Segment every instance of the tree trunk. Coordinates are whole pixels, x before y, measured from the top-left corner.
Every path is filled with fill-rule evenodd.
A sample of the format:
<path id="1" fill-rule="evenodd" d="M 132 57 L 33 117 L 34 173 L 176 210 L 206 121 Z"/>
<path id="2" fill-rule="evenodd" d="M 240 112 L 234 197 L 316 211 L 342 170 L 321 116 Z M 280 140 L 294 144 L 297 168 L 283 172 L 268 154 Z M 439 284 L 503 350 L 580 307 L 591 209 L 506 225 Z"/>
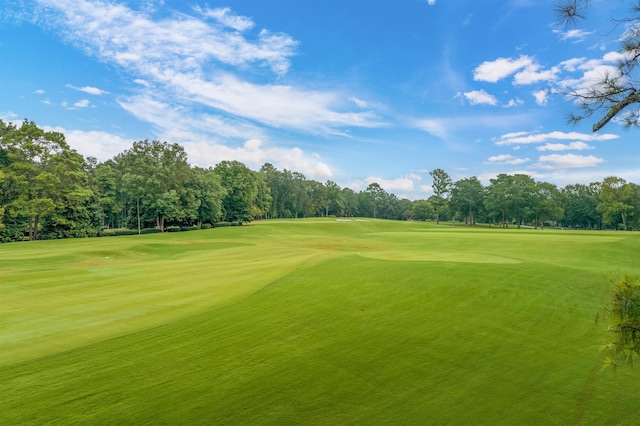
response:
<path id="1" fill-rule="evenodd" d="M 138 231 L 138 235 L 140 235 L 141 234 L 140 219 L 139 199 L 139 197 L 138 196 L 137 201 L 137 219 Z"/>
<path id="2" fill-rule="evenodd" d="M 33 239 L 36 240 L 38 236 L 38 235 L 39 215 L 36 215 L 35 218 L 34 222 Z"/>
<path id="3" fill-rule="evenodd" d="M 29 237 L 29 241 L 32 241 L 33 239 L 33 218 L 30 214 L 28 221 L 28 227 Z"/>

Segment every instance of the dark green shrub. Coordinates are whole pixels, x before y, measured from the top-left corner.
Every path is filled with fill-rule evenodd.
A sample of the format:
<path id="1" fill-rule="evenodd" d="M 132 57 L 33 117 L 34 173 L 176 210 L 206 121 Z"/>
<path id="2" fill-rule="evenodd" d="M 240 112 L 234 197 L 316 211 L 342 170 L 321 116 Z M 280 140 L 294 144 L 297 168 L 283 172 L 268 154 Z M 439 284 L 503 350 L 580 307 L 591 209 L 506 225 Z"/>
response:
<path id="1" fill-rule="evenodd" d="M 159 233 L 164 232 L 160 229 L 156 228 L 143 228 L 140 233 L 143 234 L 148 234 Z"/>
<path id="2" fill-rule="evenodd" d="M 214 228 L 216 228 L 232 226 L 232 223 L 228 222 L 217 222 L 214 224 Z"/>
<path id="3" fill-rule="evenodd" d="M 115 228 L 113 236 L 131 235 L 135 235 L 139 233 L 137 232 L 139 231 L 130 229 L 123 228 L 121 229 L 116 229 Z"/>
<path id="4" fill-rule="evenodd" d="M 186 226 L 180 227 L 180 230 L 183 231 L 191 231 L 200 229 L 197 225 L 194 225 L 190 226 Z"/>
<path id="5" fill-rule="evenodd" d="M 179 232 L 181 231 L 181 227 L 179 226 L 168 226 L 166 229 L 167 232 Z"/>
<path id="6" fill-rule="evenodd" d="M 201 225 L 201 229 L 211 229 L 212 227 L 213 226 L 209 223 L 204 223 Z"/>

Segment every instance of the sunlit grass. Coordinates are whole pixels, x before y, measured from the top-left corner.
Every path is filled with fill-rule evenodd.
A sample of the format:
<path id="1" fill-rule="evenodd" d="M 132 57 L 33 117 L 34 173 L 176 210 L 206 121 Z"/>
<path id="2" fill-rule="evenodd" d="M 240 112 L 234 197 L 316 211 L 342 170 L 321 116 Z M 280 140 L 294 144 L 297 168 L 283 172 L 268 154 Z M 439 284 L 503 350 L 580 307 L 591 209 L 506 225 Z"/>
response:
<path id="1" fill-rule="evenodd" d="M 407 222 L 339 222 L 328 220 L 264 221 L 251 226 L 169 234 L 0 245 L 1 317 L 0 420 L 2 424 L 46 423 L 315 424 L 634 424 L 640 414 L 640 383 L 637 370 L 602 371 L 598 350 L 604 340 L 602 327 L 594 324 L 595 315 L 610 296 L 606 273 L 620 271 L 640 275 L 640 236 L 632 233 L 479 229 Z"/>

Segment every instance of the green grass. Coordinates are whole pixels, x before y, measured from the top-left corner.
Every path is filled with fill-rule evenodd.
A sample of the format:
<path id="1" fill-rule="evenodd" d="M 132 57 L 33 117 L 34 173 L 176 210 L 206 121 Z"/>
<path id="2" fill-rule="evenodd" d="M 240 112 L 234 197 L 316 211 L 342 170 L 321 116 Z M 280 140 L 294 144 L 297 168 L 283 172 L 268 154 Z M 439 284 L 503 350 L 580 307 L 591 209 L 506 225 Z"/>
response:
<path id="1" fill-rule="evenodd" d="M 468 228 L 420 223 L 380 221 L 293 220 L 260 222 L 250 226 L 176 233 L 96 239 L 52 241 L 0 245 L 0 424 L 86 423 L 97 424 L 623 424 L 634 425 L 640 417 L 640 369 L 603 369 L 598 350 L 604 339 L 604 327 L 593 322 L 598 310 L 609 301 L 611 289 L 605 275 L 620 272 L 640 275 L 640 233 Z"/>

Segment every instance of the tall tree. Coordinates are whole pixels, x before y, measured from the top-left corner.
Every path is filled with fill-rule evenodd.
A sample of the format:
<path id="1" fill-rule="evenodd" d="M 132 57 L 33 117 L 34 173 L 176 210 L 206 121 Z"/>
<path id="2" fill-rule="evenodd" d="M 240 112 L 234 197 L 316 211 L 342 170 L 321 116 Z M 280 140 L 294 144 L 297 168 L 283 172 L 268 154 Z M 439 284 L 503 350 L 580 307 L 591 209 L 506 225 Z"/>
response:
<path id="1" fill-rule="evenodd" d="M 220 177 L 210 168 L 206 169 L 198 167 L 193 167 L 194 177 L 194 185 L 199 202 L 197 218 L 199 227 L 204 223 L 214 223 L 222 219 L 222 201 L 227 191 L 221 185 Z"/>
<path id="2" fill-rule="evenodd" d="M 597 208 L 603 215 L 604 220 L 610 223 L 619 224 L 621 219 L 624 230 L 627 230 L 627 222 L 630 214 L 633 214 L 635 208 L 634 204 L 635 192 L 633 185 L 628 183 L 623 179 L 616 177 L 608 177 L 603 180 L 600 192 L 600 203 Z"/>
<path id="3" fill-rule="evenodd" d="M 600 228 L 602 223 L 602 215 L 597 209 L 601 184 L 600 182 L 595 182 L 587 185 L 583 184 L 574 184 L 565 186 L 562 190 L 564 205 L 564 223 L 574 228 L 578 227 L 582 228 L 591 229 L 596 227 Z"/>
<path id="4" fill-rule="evenodd" d="M 433 202 L 436 212 L 436 223 L 439 223 L 440 213 L 447 203 L 447 198 L 452 186 L 452 181 L 449 175 L 443 170 L 438 168 L 429 172 L 432 178 L 433 182 L 432 186 L 434 194 Z"/>
<path id="5" fill-rule="evenodd" d="M 240 162 L 236 161 L 222 161 L 215 166 L 213 170 L 220 178 L 222 186 L 226 191 L 222 203 L 225 221 L 243 223 L 249 222 L 253 219 L 252 210 L 258 192 L 257 179 L 255 173 Z"/>
<path id="6" fill-rule="evenodd" d="M 134 142 L 132 147 L 116 158 L 123 168 L 123 183 L 128 192 L 136 201 L 135 209 L 138 213 L 138 223 L 140 219 L 140 214 L 144 211 L 143 220 L 153 218 L 156 228 L 163 229 L 166 220 L 195 220 L 197 216 L 198 203 L 195 189 L 189 184 L 193 182 L 193 173 L 188 163 L 186 154 L 182 146 L 165 142 L 143 140 L 145 141 Z"/>
<path id="7" fill-rule="evenodd" d="M 377 218 L 377 212 L 378 208 L 382 202 L 386 193 L 384 189 L 377 183 L 373 182 L 374 183 L 369 184 L 365 191 L 371 201 L 371 203 L 373 210 L 373 218 Z"/>
<path id="8" fill-rule="evenodd" d="M 621 115 L 626 127 L 638 126 L 640 122 L 640 111 L 637 107 L 640 103 L 640 3 L 630 8 L 630 16 L 619 19 L 614 19 L 614 23 L 622 28 L 623 32 L 619 38 L 621 58 L 615 72 L 605 73 L 601 78 L 586 89 L 580 88 L 571 89 L 565 94 L 576 100 L 582 112 L 578 114 L 573 113 L 569 117 L 570 123 L 576 123 L 596 113 L 600 113 L 600 117 L 593 125 L 591 129 L 595 132 L 601 129 L 615 117 Z M 556 11 L 561 19 L 568 23 L 574 23 L 587 17 L 590 0 L 559 0 L 556 4 Z"/>
<path id="9" fill-rule="evenodd" d="M 477 177 L 473 176 L 473 177 L 456 181 L 452 186 L 450 203 L 461 213 L 465 216 L 465 223 L 471 225 L 475 225 L 476 221 L 476 214 L 483 204 L 485 193 L 485 189 Z"/>
<path id="10" fill-rule="evenodd" d="M 7 206 L 11 215 L 26 218 L 29 240 L 37 239 L 42 216 L 51 214 L 64 196 L 71 196 L 78 200 L 91 195 L 81 183 L 86 176 L 82 168 L 82 157 L 69 147 L 63 134 L 56 132 L 46 132 L 38 127 L 35 123 L 25 120 L 20 127 L 4 128 L 0 143 L 0 147 L 6 155 L 8 164 L 5 168 L 6 190 L 10 201 Z M 75 191 L 72 195 L 67 193 Z"/>
<path id="11" fill-rule="evenodd" d="M 561 219 L 563 215 L 563 197 L 561 193 L 554 184 L 543 182 L 535 182 L 532 195 L 533 199 L 531 205 L 531 210 L 534 216 L 534 225 L 537 229 L 538 226 L 544 227 L 545 220 L 552 220 L 557 221 Z"/>
<path id="12" fill-rule="evenodd" d="M 267 182 L 265 175 L 259 172 L 255 172 L 256 177 L 257 189 L 257 194 L 252 209 L 254 218 L 265 218 L 268 214 L 271 209 L 272 199 L 271 190 Z"/>

